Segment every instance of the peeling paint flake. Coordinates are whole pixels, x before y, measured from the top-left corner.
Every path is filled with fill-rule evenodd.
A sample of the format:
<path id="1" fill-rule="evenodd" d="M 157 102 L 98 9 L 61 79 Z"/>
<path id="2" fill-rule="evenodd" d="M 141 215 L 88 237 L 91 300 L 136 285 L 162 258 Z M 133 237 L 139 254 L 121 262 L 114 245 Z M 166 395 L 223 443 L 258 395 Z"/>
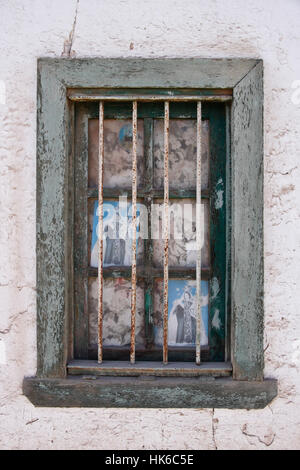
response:
<path id="1" fill-rule="evenodd" d="M 217 183 L 215 193 L 215 209 L 219 210 L 220 209 L 223 207 L 224 201 L 224 193 L 223 184 L 223 180 L 220 178 Z"/>
<path id="2" fill-rule="evenodd" d="M 217 278 L 215 277 L 213 277 L 211 281 L 211 299 L 214 300 L 217 296 L 219 292 L 220 288 L 219 286 L 219 282 Z"/>
<path id="3" fill-rule="evenodd" d="M 219 309 L 216 309 L 216 310 L 213 317 L 212 322 L 212 327 L 217 330 L 219 330 L 221 328 L 221 324 L 220 313 Z"/>

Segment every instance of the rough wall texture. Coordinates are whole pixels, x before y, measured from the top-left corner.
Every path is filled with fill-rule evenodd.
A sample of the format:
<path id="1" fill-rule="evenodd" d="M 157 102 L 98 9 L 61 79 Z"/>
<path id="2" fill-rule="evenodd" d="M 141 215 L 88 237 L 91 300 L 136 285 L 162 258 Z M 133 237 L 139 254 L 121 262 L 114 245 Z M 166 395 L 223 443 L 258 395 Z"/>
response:
<path id="1" fill-rule="evenodd" d="M 300 78 L 299 37 L 300 2 L 296 0 L 216 0 L 212 1 L 150 0 L 63 0 L 0 0 L 1 27 L 0 34 L 0 196 L 1 205 L 0 224 L 0 449 L 75 449 L 132 449 L 137 448 L 162 449 L 300 449 L 300 294 L 300 220 L 299 215 L 300 197 L 298 160 L 300 152 L 299 123 L 300 105 L 299 93 L 293 87 Z M 63 56 L 93 56 L 116 57 L 122 56 L 241 57 L 263 58 L 265 68 L 265 318 L 266 376 L 279 378 L 279 396 L 269 407 L 260 411 L 202 410 L 52 409 L 35 409 L 21 393 L 22 376 L 35 374 L 36 360 L 35 329 L 35 170 L 36 112 L 36 59 L 40 56 L 58 57 Z"/>

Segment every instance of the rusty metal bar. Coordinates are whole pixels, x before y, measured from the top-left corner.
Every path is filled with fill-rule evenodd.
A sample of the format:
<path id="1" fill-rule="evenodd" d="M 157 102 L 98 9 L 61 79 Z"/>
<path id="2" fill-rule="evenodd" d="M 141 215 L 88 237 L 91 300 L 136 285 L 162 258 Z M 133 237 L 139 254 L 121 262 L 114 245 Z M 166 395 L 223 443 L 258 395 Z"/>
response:
<path id="1" fill-rule="evenodd" d="M 168 100 L 174 102 L 181 102 L 198 101 L 201 97 L 201 101 L 205 101 L 228 102 L 232 101 L 232 96 L 224 94 L 224 95 L 180 95 L 175 96 L 169 95 L 146 95 L 140 94 L 118 95 L 108 95 L 96 93 L 92 94 L 77 92 L 70 90 L 68 93 L 68 98 L 72 101 L 100 101 L 98 100 L 107 101 L 119 101 L 124 102 L 133 101 L 137 100 L 143 102 L 160 101 L 160 102 Z"/>
<path id="2" fill-rule="evenodd" d="M 203 229 L 201 225 L 201 139 L 201 101 L 198 101 L 197 106 L 197 158 L 196 181 L 196 248 L 197 252 L 196 269 L 196 290 L 197 300 L 196 323 L 196 364 L 200 366 L 201 360 L 201 238 L 202 240 L 201 233 Z"/>
<path id="3" fill-rule="evenodd" d="M 132 120 L 132 259 L 131 282 L 131 334 L 130 357 L 130 361 L 133 365 L 135 362 L 135 334 L 136 312 L 136 295 L 137 273 L 136 260 L 137 256 L 136 251 L 136 242 L 137 222 L 136 218 L 137 192 L 137 101 L 133 101 Z"/>
<path id="4" fill-rule="evenodd" d="M 163 232 L 164 238 L 164 272 L 163 295 L 163 363 L 168 364 L 168 254 L 169 232 L 169 102 L 165 101 L 164 128 L 164 220 Z"/>
<path id="5" fill-rule="evenodd" d="M 99 170 L 98 193 L 98 244 L 99 248 L 98 269 L 98 362 L 101 363 L 103 358 L 103 182 L 104 160 L 104 105 L 103 101 L 100 101 L 99 106 Z"/>

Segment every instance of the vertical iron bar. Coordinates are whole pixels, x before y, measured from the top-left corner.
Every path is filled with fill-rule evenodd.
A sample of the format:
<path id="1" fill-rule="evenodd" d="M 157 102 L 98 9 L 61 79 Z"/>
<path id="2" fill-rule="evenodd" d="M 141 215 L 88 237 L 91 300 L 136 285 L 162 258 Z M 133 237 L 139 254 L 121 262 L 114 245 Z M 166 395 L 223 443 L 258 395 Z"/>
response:
<path id="1" fill-rule="evenodd" d="M 169 102 L 165 102 L 164 123 L 164 224 L 163 228 L 164 240 L 164 270 L 163 297 L 164 301 L 163 308 L 163 363 L 166 364 L 168 363 L 168 259 L 169 215 Z"/>
<path id="2" fill-rule="evenodd" d="M 133 365 L 135 362 L 135 333 L 136 311 L 136 233 L 137 229 L 136 218 L 137 190 L 137 101 L 133 101 L 132 120 L 132 265 L 131 288 L 131 334 L 130 357 L 130 361 Z"/>
<path id="3" fill-rule="evenodd" d="M 98 270 L 98 362 L 101 363 L 103 359 L 103 182 L 104 160 L 104 104 L 102 100 L 99 103 L 99 170 L 98 193 L 98 243 L 99 247 Z"/>
<path id="4" fill-rule="evenodd" d="M 196 364 L 200 365 L 201 361 L 201 239 L 202 241 L 201 231 L 204 229 L 201 226 L 201 139 L 201 101 L 197 101 L 197 158 L 196 191 L 196 248 L 197 252 L 196 271 L 196 290 L 197 300 L 196 323 Z"/>

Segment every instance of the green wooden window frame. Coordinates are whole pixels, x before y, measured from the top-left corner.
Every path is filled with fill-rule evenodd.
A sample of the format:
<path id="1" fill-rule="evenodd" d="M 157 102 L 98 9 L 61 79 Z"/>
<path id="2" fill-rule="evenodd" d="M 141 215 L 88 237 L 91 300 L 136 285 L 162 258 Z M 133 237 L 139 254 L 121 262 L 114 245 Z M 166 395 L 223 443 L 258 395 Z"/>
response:
<path id="1" fill-rule="evenodd" d="M 262 408 L 277 395 L 277 382 L 273 379 L 264 379 L 263 327 L 263 61 L 252 59 L 38 59 L 37 184 L 37 348 L 38 352 L 36 377 L 25 377 L 23 384 L 24 394 L 37 406 L 71 406 L 179 407 Z M 94 380 L 86 380 L 84 376 L 73 377 L 67 376 L 67 364 L 73 357 L 73 339 L 74 323 L 70 312 L 74 311 L 73 291 L 74 287 L 73 254 L 74 230 L 74 102 L 68 98 L 69 91 L 75 89 L 91 93 L 98 88 L 104 88 L 112 93 L 125 89 L 163 89 L 175 94 L 187 89 L 204 96 L 215 90 L 231 90 L 233 98 L 231 108 L 227 108 L 226 149 L 227 181 L 230 192 L 229 210 L 226 217 L 227 231 L 230 235 L 227 265 L 230 271 L 226 279 L 226 302 L 230 307 L 230 357 L 232 365 L 232 376 L 215 379 L 208 376 L 194 378 L 174 377 L 156 377 L 146 382 L 138 377 L 98 377 Z"/>

